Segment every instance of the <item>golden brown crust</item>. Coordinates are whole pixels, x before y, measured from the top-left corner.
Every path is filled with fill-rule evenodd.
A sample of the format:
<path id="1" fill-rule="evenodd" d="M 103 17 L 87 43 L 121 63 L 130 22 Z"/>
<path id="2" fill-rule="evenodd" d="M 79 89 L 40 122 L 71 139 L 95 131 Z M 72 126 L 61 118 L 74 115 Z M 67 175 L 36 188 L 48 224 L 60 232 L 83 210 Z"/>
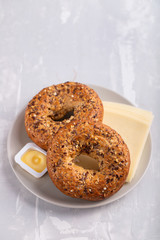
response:
<path id="1" fill-rule="evenodd" d="M 47 150 L 50 141 L 58 130 L 63 127 L 70 122 L 77 120 L 81 121 L 81 119 L 89 119 L 94 122 L 101 121 L 102 123 L 103 117 L 103 105 L 100 99 L 95 91 L 87 86 L 86 85 L 74 82 L 67 82 L 65 83 L 51 86 L 46 88 L 42 90 L 29 102 L 25 112 L 25 125 L 28 136 L 39 146 L 44 149 Z M 67 112 L 74 112 L 74 116 L 72 116 L 68 119 L 60 121 L 57 120 L 64 117 Z"/>
<path id="2" fill-rule="evenodd" d="M 66 195 L 76 198 L 80 198 L 93 201 L 102 200 L 109 197 L 118 191 L 124 184 L 128 174 L 130 165 L 130 157 L 128 148 L 121 137 L 116 131 L 101 123 L 93 124 L 94 123 L 73 121 L 73 122 L 67 125 L 62 129 L 59 130 L 52 140 L 47 152 L 47 165 L 49 176 L 58 189 Z M 86 154 L 98 161 L 100 171 L 85 169 L 76 165 L 74 160 L 76 156 L 81 154 Z"/>

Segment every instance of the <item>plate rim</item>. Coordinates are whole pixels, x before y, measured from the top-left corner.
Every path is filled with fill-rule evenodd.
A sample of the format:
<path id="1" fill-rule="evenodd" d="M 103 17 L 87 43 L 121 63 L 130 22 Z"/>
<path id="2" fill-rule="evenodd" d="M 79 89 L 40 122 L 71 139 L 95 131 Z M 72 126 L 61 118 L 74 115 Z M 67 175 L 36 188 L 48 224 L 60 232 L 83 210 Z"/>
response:
<path id="1" fill-rule="evenodd" d="M 150 151 L 148 159 L 149 159 L 144 171 L 136 183 L 119 196 L 118 195 L 116 199 L 108 198 L 101 201 L 90 201 L 91 205 L 83 205 L 83 201 L 81 204 L 73 205 L 66 203 L 60 203 L 57 201 L 51 201 L 51 200 L 39 195 L 36 193 L 26 185 L 18 175 L 13 166 L 11 162 L 12 162 L 11 157 L 9 153 L 10 152 L 9 147 L 11 139 L 11 135 L 14 127 L 15 122 L 25 109 L 25 104 L 23 104 L 23 105 L 19 111 L 18 112 L 18 113 L 13 120 L 13 122 L 9 131 L 7 139 L 7 154 L 10 166 L 14 173 L 17 178 L 22 185 L 31 193 L 36 197 L 37 197 L 48 203 L 53 204 L 56 206 L 68 208 L 81 209 L 91 208 L 100 207 L 107 205 L 120 199 L 130 192 L 131 191 L 137 186 L 142 179 L 146 173 L 149 167 L 151 161 L 152 151 L 152 140 L 150 130 L 146 142 L 149 141 L 150 149 Z M 117 96 L 125 101 L 127 105 L 135 106 L 133 103 L 118 93 L 110 89 L 100 86 L 92 84 L 85 84 L 92 88 L 96 91 L 96 88 L 100 88 L 99 89 L 108 91 L 112 94 Z M 126 183 L 129 184 L 131 183 Z M 107 203 L 106 201 L 107 199 Z"/>

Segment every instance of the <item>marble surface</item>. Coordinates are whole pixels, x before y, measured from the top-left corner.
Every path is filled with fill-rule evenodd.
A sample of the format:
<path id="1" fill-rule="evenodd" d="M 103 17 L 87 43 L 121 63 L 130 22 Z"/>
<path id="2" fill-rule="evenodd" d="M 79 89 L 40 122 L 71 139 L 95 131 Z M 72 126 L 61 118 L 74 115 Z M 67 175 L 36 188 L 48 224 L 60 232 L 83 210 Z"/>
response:
<path id="1" fill-rule="evenodd" d="M 160 193 L 159 189 L 160 175 L 160 154 L 159 150 L 160 116 L 160 70 L 159 66 L 160 58 L 160 0 L 122 0 L 118 1 L 100 0 L 37 0 L 33 1 L 29 0 L 0 0 L 0 194 L 0 204 L 1 208 L 0 219 L 0 239 L 31 240 L 124 240 L 156 240 L 160 239 Z M 29 99 L 42 88 L 49 85 L 72 80 L 88 84 L 95 84 L 112 90 L 122 95 L 139 107 L 153 111 L 155 118 L 151 130 L 153 147 L 151 161 L 148 171 L 137 187 L 124 197 L 111 204 L 102 207 L 90 209 L 69 209 L 55 206 L 37 198 L 22 186 L 12 171 L 7 156 L 7 137 L 14 118 Z"/>

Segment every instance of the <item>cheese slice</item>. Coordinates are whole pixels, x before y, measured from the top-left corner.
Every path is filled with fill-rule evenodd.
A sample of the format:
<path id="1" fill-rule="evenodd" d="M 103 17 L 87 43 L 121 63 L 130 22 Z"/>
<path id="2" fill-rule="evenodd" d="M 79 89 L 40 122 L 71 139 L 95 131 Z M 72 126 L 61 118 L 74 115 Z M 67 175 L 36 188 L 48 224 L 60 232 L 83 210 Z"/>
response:
<path id="1" fill-rule="evenodd" d="M 104 109 L 104 114 L 103 123 L 109 126 L 117 131 L 121 136 L 129 148 L 131 161 L 130 169 L 126 182 L 130 182 L 133 178 L 136 172 L 146 141 L 149 133 L 150 127 L 152 123 L 153 118 L 153 114 L 151 112 L 134 107 L 129 105 L 104 101 L 103 103 Z"/>
<path id="2" fill-rule="evenodd" d="M 153 118 L 153 114 L 151 112 L 138 108 L 137 108 L 133 106 L 119 103 L 111 102 L 106 102 L 104 101 L 103 103 L 104 107 L 108 109 L 111 112 L 119 112 L 125 114 L 127 116 L 131 114 L 132 114 L 132 117 L 137 119 L 138 117 L 138 119 L 148 123 L 148 122 L 152 122 Z"/>

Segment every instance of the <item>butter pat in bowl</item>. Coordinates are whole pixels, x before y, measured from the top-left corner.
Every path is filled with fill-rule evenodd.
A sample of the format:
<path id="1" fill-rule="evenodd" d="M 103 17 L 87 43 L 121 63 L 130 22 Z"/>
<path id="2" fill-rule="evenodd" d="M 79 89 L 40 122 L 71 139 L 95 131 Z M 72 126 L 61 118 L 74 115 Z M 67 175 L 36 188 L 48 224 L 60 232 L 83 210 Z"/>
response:
<path id="1" fill-rule="evenodd" d="M 15 156 L 15 162 L 21 166 L 22 168 L 35 177 L 38 178 L 42 177 L 47 171 L 46 160 L 46 152 L 35 144 L 33 143 L 27 143 Z"/>

